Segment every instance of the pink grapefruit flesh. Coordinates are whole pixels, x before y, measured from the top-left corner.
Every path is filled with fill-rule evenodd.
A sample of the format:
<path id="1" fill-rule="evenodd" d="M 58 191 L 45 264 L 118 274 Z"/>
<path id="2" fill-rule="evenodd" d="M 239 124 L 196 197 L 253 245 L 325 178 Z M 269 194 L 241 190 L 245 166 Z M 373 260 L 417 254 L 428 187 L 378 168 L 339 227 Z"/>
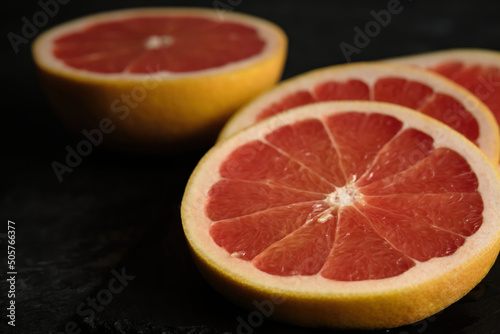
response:
<path id="1" fill-rule="evenodd" d="M 447 148 L 435 148 L 433 138 L 418 130 L 405 128 L 400 120 L 388 115 L 347 112 L 320 120 L 316 119 L 306 120 L 280 128 L 266 135 L 264 139 L 252 141 L 234 150 L 221 165 L 219 170 L 222 180 L 214 184 L 208 194 L 205 215 L 214 222 L 209 229 L 215 243 L 234 256 L 251 262 L 257 269 L 273 275 L 285 276 L 318 274 L 328 279 L 343 281 L 354 281 L 385 278 L 399 275 L 421 262 L 453 254 L 482 224 L 482 200 L 478 191 L 478 179 L 462 156 Z"/>
<path id="2" fill-rule="evenodd" d="M 91 25 L 82 30 L 64 35 L 54 41 L 54 55 L 70 67 L 101 73 L 122 73 L 122 72 L 143 74 L 161 71 L 176 72 L 185 72 L 198 71 L 223 66 L 229 63 L 243 60 L 261 53 L 266 42 L 260 37 L 257 30 L 250 26 L 228 21 L 221 21 L 214 18 L 193 17 L 185 16 L 157 17 L 144 15 Z"/>
<path id="3" fill-rule="evenodd" d="M 430 69 L 452 80 L 466 88 L 473 93 L 487 105 L 493 113 L 498 123 L 500 123 L 500 64 L 496 67 L 490 66 L 486 66 L 479 64 L 467 64 L 460 62 L 443 62 L 431 68 Z"/>
<path id="4" fill-rule="evenodd" d="M 278 113 L 299 106 L 321 101 L 356 100 L 367 100 L 392 103 L 405 106 L 422 112 L 434 118 L 439 120 L 465 135 L 470 140 L 475 142 L 479 135 L 479 129 L 477 121 L 464 106 L 464 105 L 451 96 L 435 92 L 432 88 L 425 84 L 419 82 L 393 77 L 385 77 L 379 79 L 372 85 L 360 80 L 351 80 L 343 81 L 331 80 L 323 82 L 317 84 L 308 91 L 304 90 L 291 93 L 261 111 L 257 116 L 257 121 Z"/>
<path id="5" fill-rule="evenodd" d="M 416 322 L 440 311 L 461 298 L 482 280 L 495 261 L 500 247 L 500 181 L 496 166 L 468 139 L 432 118 L 408 108 L 389 103 L 365 101 L 312 103 L 265 119 L 218 142 L 201 160 L 190 177 L 182 202 L 181 213 L 184 231 L 195 261 L 204 277 L 227 298 L 250 310 L 274 300 L 272 318 L 303 326 L 324 326 L 350 328 L 388 328 Z"/>
<path id="6" fill-rule="evenodd" d="M 489 108 L 497 123 L 500 124 L 500 52 L 496 50 L 476 49 L 450 49 L 402 57 L 393 59 L 389 59 L 389 62 L 396 63 L 424 68 L 439 74 L 451 80 L 465 88 L 473 94 Z"/>

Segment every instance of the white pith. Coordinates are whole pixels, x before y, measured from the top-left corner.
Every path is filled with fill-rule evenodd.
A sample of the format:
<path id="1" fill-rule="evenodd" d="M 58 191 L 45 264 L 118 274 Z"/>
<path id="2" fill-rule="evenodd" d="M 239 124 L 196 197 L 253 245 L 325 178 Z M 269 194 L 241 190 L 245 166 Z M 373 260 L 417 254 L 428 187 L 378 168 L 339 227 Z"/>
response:
<path id="1" fill-rule="evenodd" d="M 477 120 L 479 127 L 479 137 L 477 141 L 479 146 L 492 161 L 498 161 L 500 148 L 491 143 L 498 143 L 500 130 L 493 115 L 486 105 L 464 88 L 457 84 L 441 76 L 422 69 L 414 68 L 408 66 L 382 63 L 356 63 L 358 64 L 339 65 L 320 69 L 309 72 L 283 82 L 273 89 L 250 102 L 231 117 L 224 127 L 219 136 L 219 140 L 229 137 L 238 131 L 255 123 L 258 115 L 262 110 L 292 93 L 303 90 L 311 92 L 312 88 L 321 83 L 334 80 L 340 82 L 351 80 L 359 80 L 366 83 L 370 88 L 378 79 L 389 77 L 395 77 L 423 83 L 433 88 L 434 92 L 451 96 L 462 103 Z"/>
<path id="2" fill-rule="evenodd" d="M 172 36 L 166 35 L 151 35 L 153 36 L 149 36 L 145 43 L 145 48 L 148 49 L 158 49 L 170 46 L 174 43 L 174 39 Z"/>
<path id="3" fill-rule="evenodd" d="M 184 230 L 188 240 L 195 252 L 219 269 L 235 279 L 244 282 L 250 282 L 259 289 L 300 295 L 333 297 L 337 296 L 370 294 L 375 295 L 415 286 L 458 268 L 471 259 L 479 256 L 500 238 L 500 215 L 497 208 L 500 207 L 500 183 L 496 170 L 487 159 L 473 144 L 440 123 L 426 116 L 406 108 L 390 104 L 371 102 L 323 102 L 294 109 L 263 121 L 256 126 L 248 128 L 215 146 L 202 160 L 192 175 L 182 205 L 182 214 Z M 466 157 L 472 168 L 480 178 L 478 192 L 484 195 L 483 225 L 475 234 L 467 238 L 466 243 L 451 256 L 436 258 L 420 263 L 401 275 L 385 279 L 350 282 L 343 282 L 326 279 L 320 275 L 279 277 L 267 274 L 256 269 L 250 262 L 233 257 L 214 243 L 208 231 L 212 221 L 205 216 L 202 203 L 206 200 L 206 195 L 213 184 L 219 180 L 218 166 L 227 154 L 247 141 L 262 138 L 268 133 L 278 127 L 301 120 L 313 118 L 321 119 L 336 112 L 343 112 L 355 110 L 391 115 L 403 121 L 403 129 L 414 128 L 433 136 L 435 148 L 447 147 Z M 345 188 L 328 196 L 328 201 L 335 205 L 339 203 L 349 203 L 357 198 L 353 189 Z"/>
<path id="4" fill-rule="evenodd" d="M 351 205 L 359 201 L 361 196 L 357 188 L 354 184 L 350 183 L 344 186 L 340 187 L 336 187 L 335 191 L 327 195 L 327 199 L 326 200 L 327 204 L 333 208 L 337 208 L 339 207 Z"/>
<path id="5" fill-rule="evenodd" d="M 268 21 L 248 15 L 231 12 L 223 12 L 209 9 L 197 8 L 153 8 L 143 8 L 120 10 L 90 15 L 57 26 L 39 35 L 33 45 L 33 53 L 36 63 L 41 67 L 54 72 L 93 79 L 108 80 L 115 80 L 119 78 L 135 80 L 141 80 L 151 73 L 120 73 L 106 74 L 76 69 L 66 65 L 60 60 L 54 57 L 52 53 L 53 47 L 53 41 L 61 36 L 84 29 L 90 25 L 141 16 L 156 17 L 175 16 L 192 16 L 237 23 L 244 24 L 256 29 L 260 38 L 265 41 L 265 46 L 261 53 L 243 60 L 234 62 L 218 67 L 192 72 L 173 72 L 163 71 L 153 72 L 155 78 L 165 80 L 195 77 L 224 72 L 229 72 L 245 67 L 274 55 L 284 42 L 286 38 L 280 28 Z M 160 35 L 152 35 L 145 43 L 150 48 L 155 48 L 170 45 L 173 41 L 170 36 Z"/>

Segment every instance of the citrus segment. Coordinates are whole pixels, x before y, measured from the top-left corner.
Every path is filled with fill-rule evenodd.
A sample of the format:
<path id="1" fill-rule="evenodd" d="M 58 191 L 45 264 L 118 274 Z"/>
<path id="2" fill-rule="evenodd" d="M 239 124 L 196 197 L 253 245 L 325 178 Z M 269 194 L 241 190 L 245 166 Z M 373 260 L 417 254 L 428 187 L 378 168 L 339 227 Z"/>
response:
<path id="1" fill-rule="evenodd" d="M 217 220 L 237 217 L 246 215 L 271 208 L 302 202 L 320 200 L 324 197 L 322 193 L 314 193 L 283 187 L 274 186 L 263 183 L 256 183 L 237 180 L 221 180 L 210 189 L 210 200 L 207 204 L 207 215 L 215 221 Z"/>
<path id="2" fill-rule="evenodd" d="M 433 258 L 451 255 L 464 243 L 465 238 L 436 227 L 431 224 L 421 223 L 401 214 L 387 211 L 385 207 L 379 208 L 367 205 L 359 210 L 364 216 L 368 218 L 369 223 L 379 236 L 391 244 L 394 248 L 399 250 L 410 259 L 422 262 L 427 261 Z M 446 216 L 446 212 L 440 212 L 441 215 Z M 368 249 L 368 251 L 375 251 L 376 249 Z"/>
<path id="3" fill-rule="evenodd" d="M 456 192 L 461 193 L 467 193 L 476 191 L 478 186 L 478 181 L 476 176 L 469 166 L 466 161 L 455 152 L 445 148 L 434 149 L 432 154 L 401 173 L 390 175 L 383 179 L 370 183 L 362 188 L 363 193 L 369 195 L 380 195 L 412 193 L 452 193 Z"/>
<path id="4" fill-rule="evenodd" d="M 333 187 L 316 174 L 311 172 L 302 165 L 272 147 L 257 141 L 243 146 L 231 154 L 226 162 L 221 166 L 220 171 L 221 177 L 228 179 L 237 179 L 255 182 L 266 182 L 270 184 L 310 191 L 331 191 Z M 287 172 L 284 176 L 283 171 Z"/>
<path id="5" fill-rule="evenodd" d="M 450 49 L 452 50 L 438 51 L 393 59 L 389 60 L 392 62 L 423 67 L 440 74 L 454 81 L 467 89 L 485 103 L 490 109 L 500 124 L 500 91 L 498 88 L 500 85 L 500 52 L 492 50 L 472 49 Z"/>
<path id="6" fill-rule="evenodd" d="M 368 85 L 362 81 L 358 80 L 348 80 L 344 82 L 329 81 L 318 85 L 313 88 L 314 100 L 321 101 L 346 100 L 370 100 L 370 91 Z M 283 111 L 287 109 L 282 108 Z"/>
<path id="7" fill-rule="evenodd" d="M 221 18 L 218 11 L 210 9 L 186 8 L 139 8 L 94 14 L 59 25 L 39 35 L 33 45 L 33 56 L 39 72 L 42 86 L 52 107 L 69 127 L 78 132 L 100 127 L 101 120 L 112 120 L 113 128 L 102 143 L 124 150 L 155 150 L 165 147 L 179 149 L 185 144 L 198 145 L 215 134 L 234 111 L 252 98 L 273 86 L 280 79 L 286 55 L 287 37 L 280 28 L 268 21 L 244 14 L 227 13 Z"/>
<path id="8" fill-rule="evenodd" d="M 231 255 L 246 260 L 251 260 L 257 255 L 262 252 L 271 245 L 280 240 L 304 224 L 310 217 L 327 209 L 327 207 L 320 202 L 313 204 L 314 208 L 311 213 L 307 210 L 311 208 L 311 203 L 305 202 L 279 207 L 272 208 L 252 214 L 229 219 L 220 220 L 210 228 L 210 234 L 219 246 L 227 250 Z"/>
<path id="9" fill-rule="evenodd" d="M 483 203 L 481 197 L 477 192 L 472 193 L 410 194 L 399 194 L 396 196 L 377 196 L 365 197 L 365 203 L 371 206 L 385 208 L 386 210 L 400 215 L 407 216 L 412 220 L 426 222 L 426 224 L 431 224 L 441 229 L 463 236 L 470 236 L 478 230 L 482 222 Z M 414 203 L 425 203 L 425 205 L 415 206 Z M 446 217 L 439 213 L 446 212 Z"/>
<path id="10" fill-rule="evenodd" d="M 398 78 L 383 78 L 374 83 L 373 94 L 373 99 L 377 101 L 393 103 L 405 106 L 416 110 L 420 110 L 424 104 L 428 104 L 428 100 L 432 98 L 434 92 L 432 88 L 425 84 Z"/>
<path id="11" fill-rule="evenodd" d="M 352 207 L 348 206 L 341 209 L 338 215 L 339 219 L 342 223 L 339 223 L 338 234 L 334 244 L 335 252 L 331 252 L 325 264 L 321 274 L 324 278 L 341 281 L 354 281 L 378 279 L 399 275 L 415 266 L 415 262 L 401 251 L 391 245 L 389 241 L 381 235 L 371 226 L 373 217 L 368 218 L 362 213 Z"/>
<path id="12" fill-rule="evenodd" d="M 333 148 L 333 144 L 328 133 L 326 132 L 322 123 L 317 120 L 308 120 L 289 126 L 285 126 L 266 135 L 266 140 L 296 161 L 300 161 L 310 170 L 320 176 L 334 186 L 339 186 L 345 184 L 345 175 L 339 163 L 339 157 L 337 151 Z M 304 136 L 298 136 L 297 133 L 308 133 Z"/>
<path id="13" fill-rule="evenodd" d="M 436 94 L 436 95 L 432 102 L 427 104 L 420 109 L 423 113 L 432 117 L 448 125 L 465 136 L 469 139 L 477 144 L 476 140 L 479 136 L 479 129 L 477 121 L 473 117 L 465 108 L 462 104 L 449 96 L 442 94 Z"/>
<path id="14" fill-rule="evenodd" d="M 262 110 L 262 112 L 257 115 L 256 120 L 261 120 L 283 111 L 286 110 L 303 105 L 315 102 L 316 100 L 312 94 L 306 91 L 300 91 L 293 94 L 288 95 L 284 97 L 278 102 L 271 105 Z"/>
<path id="15" fill-rule="evenodd" d="M 272 275 L 284 276 L 299 275 L 305 276 L 317 274 L 322 269 L 323 265 L 331 250 L 335 237 L 337 218 L 331 214 L 326 216 L 322 215 L 309 220 L 302 226 L 282 239 L 271 245 L 253 259 L 252 264 L 258 269 Z"/>
<path id="16" fill-rule="evenodd" d="M 414 129 L 407 129 L 380 149 L 370 166 L 362 176 L 356 181 L 356 185 L 360 187 L 373 182 L 401 172 L 409 168 L 429 155 L 433 150 L 433 139 L 428 135 Z"/>
<path id="17" fill-rule="evenodd" d="M 326 125 L 335 145 L 336 150 L 340 156 L 340 165 L 346 176 L 346 180 L 355 181 L 362 175 L 383 146 L 397 134 L 402 127 L 402 123 L 396 119 L 381 115 L 376 114 L 346 113 L 340 115 L 332 116 L 326 120 Z"/>
<path id="18" fill-rule="evenodd" d="M 451 49 L 392 59 L 389 62 L 421 67 L 438 73 L 462 86 L 468 90 L 483 102 L 490 109 L 496 120 L 500 125 L 500 52 L 492 50 L 472 49 Z"/>
<path id="19" fill-rule="evenodd" d="M 442 122 L 461 133 L 481 148 L 494 162 L 498 162 L 499 153 L 494 150 L 500 150 L 498 125 L 494 123 L 493 115 L 484 104 L 466 90 L 450 81 L 427 71 L 400 65 L 384 64 L 364 64 L 363 63 L 328 67 L 309 72 L 283 82 L 276 88 L 256 99 L 236 113 L 224 127 L 218 138 L 222 139 L 249 125 L 291 108 L 321 101 L 356 100 L 367 100 L 397 104 L 417 110 Z"/>
<path id="20" fill-rule="evenodd" d="M 361 102 L 321 102 L 297 108 L 258 123 L 218 143 L 199 163 L 188 182 L 181 209 L 184 231 L 200 269 L 210 282 L 229 298 L 247 307 L 256 299 L 283 298 L 272 317 L 303 325 L 367 328 L 392 327 L 417 321 L 442 309 L 460 298 L 481 280 L 494 262 L 500 247 L 500 218 L 498 213 L 500 182 L 495 168 L 480 151 L 464 137 L 433 119 L 407 108 L 387 103 Z M 314 146 L 314 139 L 318 139 L 319 148 Z"/>

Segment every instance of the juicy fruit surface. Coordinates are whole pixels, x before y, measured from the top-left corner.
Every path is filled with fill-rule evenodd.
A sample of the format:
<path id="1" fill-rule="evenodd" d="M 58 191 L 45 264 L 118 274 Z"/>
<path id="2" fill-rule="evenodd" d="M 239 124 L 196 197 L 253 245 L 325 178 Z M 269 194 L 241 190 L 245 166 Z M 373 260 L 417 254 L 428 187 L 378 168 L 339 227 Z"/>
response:
<path id="1" fill-rule="evenodd" d="M 476 120 L 464 105 L 451 96 L 436 92 L 430 87 L 422 83 L 405 79 L 393 77 L 385 77 L 377 80 L 372 84 L 359 80 L 336 81 L 332 80 L 319 83 L 308 90 L 300 90 L 289 94 L 283 97 L 278 101 L 266 107 L 257 115 L 256 120 L 258 121 L 283 111 L 299 106 L 322 101 L 357 100 L 388 102 L 408 107 L 419 111 L 448 125 L 464 135 L 475 144 L 479 134 L 479 126 Z"/>
<path id="2" fill-rule="evenodd" d="M 442 62 L 434 66 L 430 67 L 430 69 L 452 80 L 466 88 L 486 104 L 490 109 L 494 115 L 498 123 L 500 124 L 500 92 L 499 88 L 500 84 L 500 63 L 497 67 L 466 63 L 458 61 L 453 61 L 451 62 Z"/>
<path id="3" fill-rule="evenodd" d="M 144 16 L 124 19 L 91 25 L 82 30 L 64 35 L 55 41 L 54 56 L 61 60 L 67 65 L 74 68 L 101 73 L 140 73 L 144 74 L 161 71 L 178 72 L 198 71 L 221 66 L 248 58 L 258 54 L 263 50 L 265 43 L 258 35 L 257 29 L 237 23 L 199 17 L 177 16 L 152 17 Z"/>
<path id="4" fill-rule="evenodd" d="M 276 129 L 260 140 L 253 140 L 234 150 L 221 165 L 219 171 L 221 179 L 211 187 L 205 209 L 206 216 L 213 221 L 209 232 L 215 243 L 235 257 L 251 262 L 259 270 L 277 276 L 320 275 L 328 279 L 342 281 L 355 281 L 386 278 L 399 275 L 421 262 L 453 254 L 483 223 L 483 202 L 478 190 L 478 179 L 462 156 L 449 148 L 435 147 L 433 139 L 421 131 L 403 126 L 402 122 L 388 115 L 347 112 L 322 119 L 305 120 Z"/>

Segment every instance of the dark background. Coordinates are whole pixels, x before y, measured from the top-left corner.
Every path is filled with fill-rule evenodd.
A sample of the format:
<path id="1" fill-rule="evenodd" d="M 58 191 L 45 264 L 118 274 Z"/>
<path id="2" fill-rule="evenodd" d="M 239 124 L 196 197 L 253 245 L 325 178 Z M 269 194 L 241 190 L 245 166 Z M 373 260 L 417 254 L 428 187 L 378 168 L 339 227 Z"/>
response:
<path id="1" fill-rule="evenodd" d="M 7 37 L 9 31 L 20 35 L 24 17 L 31 21 L 33 15 L 41 9 L 37 1 L 2 2 L 0 20 L 2 28 L 1 69 L 1 110 L 0 119 L 2 139 L 0 198 L 0 302 L 0 333 L 60 333 L 66 329 L 90 333 L 336 333 L 343 331 L 303 329 L 266 320 L 253 327 L 241 327 L 242 321 L 249 321 L 250 313 L 233 306 L 208 286 L 195 269 L 187 252 L 180 224 L 179 207 L 187 177 L 207 147 L 183 153 L 154 156 L 127 155 L 98 147 L 60 183 L 51 168 L 52 161 L 64 161 L 66 144 L 74 147 L 81 139 L 68 133 L 51 112 L 40 90 L 30 52 L 30 43 L 19 45 L 19 52 L 15 52 Z M 500 3 L 495 1 L 435 1 L 401 0 L 402 13 L 392 16 L 391 22 L 357 54 L 352 54 L 352 61 L 366 61 L 454 47 L 474 47 L 500 50 Z M 386 9 L 389 1 L 279 1 L 233 0 L 233 10 L 266 18 L 280 25 L 289 36 L 289 54 L 283 77 L 287 78 L 315 68 L 347 62 L 339 46 L 342 41 L 353 45 L 355 26 L 362 28 L 373 19 L 369 11 Z M 500 333 L 500 265 L 499 261 L 478 287 L 461 300 L 444 311 L 417 324 L 374 333 Z M 94 1 L 68 0 L 39 32 L 62 22 L 87 14 L 113 9 L 146 6 L 195 6 L 213 7 L 214 1 Z M 16 329 L 6 326 L 6 243 L 7 219 L 16 222 L 17 279 L 16 286 Z M 113 270 L 128 274 L 127 286 L 93 316 L 82 317 L 78 309 L 105 289 L 113 276 Z"/>

